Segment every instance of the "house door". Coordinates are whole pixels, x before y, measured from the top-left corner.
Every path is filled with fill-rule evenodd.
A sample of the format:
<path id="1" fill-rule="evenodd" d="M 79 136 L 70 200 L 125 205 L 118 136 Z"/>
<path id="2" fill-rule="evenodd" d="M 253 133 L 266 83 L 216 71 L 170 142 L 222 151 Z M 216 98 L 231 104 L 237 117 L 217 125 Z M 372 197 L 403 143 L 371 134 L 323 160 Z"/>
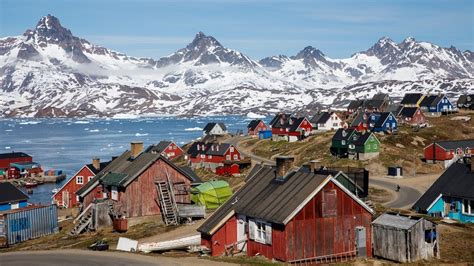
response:
<path id="1" fill-rule="evenodd" d="M 359 257 L 365 257 L 367 256 L 366 249 L 366 228 L 362 226 L 358 226 L 355 230 L 356 250 L 358 258 Z"/>
<path id="2" fill-rule="evenodd" d="M 246 227 L 247 226 L 246 217 L 243 215 L 238 215 L 237 218 L 237 242 L 243 241 L 243 240 L 247 240 Z M 237 247 L 238 247 L 239 250 L 246 251 L 246 241 L 245 242 L 239 243 Z"/>
<path id="3" fill-rule="evenodd" d="M 69 192 L 65 190 L 65 191 L 62 192 L 62 206 L 66 208 L 70 207 L 69 206 Z"/>

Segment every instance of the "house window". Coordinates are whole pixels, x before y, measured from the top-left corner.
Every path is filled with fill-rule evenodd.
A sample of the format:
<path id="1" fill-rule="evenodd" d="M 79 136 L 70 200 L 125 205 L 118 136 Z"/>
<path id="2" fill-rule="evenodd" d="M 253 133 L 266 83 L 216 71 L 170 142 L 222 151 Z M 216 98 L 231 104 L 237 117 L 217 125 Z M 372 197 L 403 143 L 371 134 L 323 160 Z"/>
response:
<path id="1" fill-rule="evenodd" d="M 272 228 L 270 223 L 267 223 L 263 221 L 257 220 L 251 220 L 253 219 L 249 220 L 249 238 L 259 243 L 266 244 L 270 245 L 272 242 Z"/>
<path id="2" fill-rule="evenodd" d="M 226 155 L 226 160 L 231 160 L 231 156 L 230 155 Z"/>
<path id="3" fill-rule="evenodd" d="M 464 199 L 463 201 L 463 205 L 462 212 L 465 214 L 474 215 L 474 200 L 470 200 Z"/>
<path id="4" fill-rule="evenodd" d="M 377 144 L 373 144 L 373 149 L 377 149 Z"/>
<path id="5" fill-rule="evenodd" d="M 88 181 L 90 181 L 95 177 L 93 176 L 89 176 L 88 179 Z"/>
<path id="6" fill-rule="evenodd" d="M 234 152 L 234 147 L 230 147 L 230 152 Z"/>
<path id="7" fill-rule="evenodd" d="M 204 159 L 205 158 L 205 154 L 202 154 L 201 157 L 202 158 Z"/>
<path id="8" fill-rule="evenodd" d="M 259 222 L 257 220 L 256 225 L 256 241 L 258 242 L 265 243 L 266 237 L 266 227 L 265 223 Z"/>
<path id="9" fill-rule="evenodd" d="M 212 159 L 212 155 L 208 155 L 208 158 L 211 159 Z"/>
<path id="10" fill-rule="evenodd" d="M 114 200 L 118 200 L 118 194 L 117 187 L 112 187 L 111 190 L 111 199 Z"/>
<path id="11" fill-rule="evenodd" d="M 83 184 L 84 182 L 83 176 L 77 176 L 76 179 L 76 184 Z"/>
<path id="12" fill-rule="evenodd" d="M 342 145 L 346 145 L 346 141 L 344 140 L 342 140 L 341 143 Z"/>
<path id="13" fill-rule="evenodd" d="M 233 155 L 234 159 L 234 160 L 238 160 L 238 155 L 236 154 Z"/>

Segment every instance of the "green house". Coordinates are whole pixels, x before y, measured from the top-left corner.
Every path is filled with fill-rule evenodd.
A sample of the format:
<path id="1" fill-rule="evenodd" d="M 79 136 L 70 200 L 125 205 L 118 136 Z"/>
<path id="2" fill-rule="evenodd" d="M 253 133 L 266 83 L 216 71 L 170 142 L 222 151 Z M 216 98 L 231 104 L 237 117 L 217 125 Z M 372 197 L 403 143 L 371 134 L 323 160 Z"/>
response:
<path id="1" fill-rule="evenodd" d="M 378 156 L 380 148 L 380 142 L 374 134 L 370 132 L 361 133 L 357 132 L 358 133 L 352 135 L 349 141 L 350 142 L 348 148 L 349 158 L 357 160 L 367 160 Z"/>
<path id="2" fill-rule="evenodd" d="M 332 139 L 332 142 L 330 150 L 332 155 L 335 156 L 342 158 L 347 158 L 348 156 L 348 151 L 349 141 L 353 135 L 357 132 L 355 129 L 345 129 L 341 128 L 337 130 Z"/>

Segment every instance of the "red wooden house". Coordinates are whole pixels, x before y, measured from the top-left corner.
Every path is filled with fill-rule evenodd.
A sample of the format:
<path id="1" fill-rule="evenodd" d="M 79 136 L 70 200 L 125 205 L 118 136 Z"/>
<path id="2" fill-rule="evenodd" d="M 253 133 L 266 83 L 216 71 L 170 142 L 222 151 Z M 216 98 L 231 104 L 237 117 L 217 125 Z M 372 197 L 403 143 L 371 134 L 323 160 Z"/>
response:
<path id="1" fill-rule="evenodd" d="M 213 257 L 225 254 L 229 246 L 244 251 L 249 256 L 262 255 L 269 259 L 273 259 L 290 263 L 308 264 L 354 257 L 358 255 L 371 257 L 371 222 L 374 211 L 349 191 L 331 175 L 324 175 L 307 172 L 301 169 L 297 170 L 291 170 L 293 157 L 278 157 L 276 168 L 269 166 L 256 166 L 246 184 L 239 190 L 197 229 L 201 234 L 201 244 L 209 248 Z"/>
<path id="2" fill-rule="evenodd" d="M 279 113 L 274 117 L 270 123 L 271 128 L 272 132 L 272 141 L 278 141 L 283 140 L 291 142 L 301 140 L 309 136 L 313 130 L 313 127 L 310 121 L 305 117 L 293 117 L 292 115 L 288 114 Z"/>
<path id="3" fill-rule="evenodd" d="M 418 107 L 403 107 L 399 113 L 398 116 L 400 118 L 400 122 L 410 125 L 414 126 L 426 124 L 426 118 L 424 114 L 420 108 Z"/>
<path id="4" fill-rule="evenodd" d="M 464 140 L 442 141 L 434 142 L 424 148 L 424 157 L 427 162 L 441 162 L 448 161 L 454 159 L 457 154 L 460 157 L 471 157 L 474 153 L 474 139 L 468 139 Z"/>
<path id="5" fill-rule="evenodd" d="M 85 165 L 66 182 L 53 196 L 53 203 L 60 207 L 69 208 L 77 206 L 79 202 L 78 196 L 76 194 L 77 191 L 94 178 L 94 176 L 107 166 L 111 162 L 100 162 L 101 159 L 95 158 L 92 160 L 92 164 Z M 102 194 L 97 187 L 93 193 L 99 197 L 103 195 Z"/>
<path id="6" fill-rule="evenodd" d="M 0 169 L 5 169 L 9 168 L 11 163 L 21 163 L 26 162 L 24 163 L 29 163 L 33 162 L 32 157 L 29 155 L 25 153 L 21 152 L 13 152 L 9 153 L 4 153 L 0 154 Z"/>
<path id="7" fill-rule="evenodd" d="M 241 155 L 239 151 L 232 145 L 227 143 L 214 143 L 194 142 L 188 150 L 187 153 L 187 159 L 192 168 L 207 168 L 215 171 L 217 167 L 224 165 L 224 162 L 236 162 L 242 160 Z"/>
<path id="8" fill-rule="evenodd" d="M 228 176 L 239 175 L 240 173 L 240 167 L 238 164 L 231 161 L 229 162 L 224 162 L 223 165 L 216 168 L 216 174 L 219 175 L 224 176 Z"/>
<path id="9" fill-rule="evenodd" d="M 268 128 L 266 124 L 265 124 L 263 120 L 257 119 L 258 120 L 253 120 L 249 122 L 248 127 L 247 125 L 248 132 L 247 132 L 249 136 L 258 136 L 260 131 L 264 131 L 269 129 Z"/>
<path id="10" fill-rule="evenodd" d="M 92 180 L 83 186 L 77 193 L 81 202 L 85 208 L 92 202 L 98 198 L 102 198 L 102 196 L 97 194 L 95 189 L 98 187 L 102 194 L 113 203 L 114 209 L 118 214 L 128 218 L 135 217 L 157 215 L 161 214 L 159 202 L 159 193 L 155 183 L 160 182 L 172 183 L 176 203 L 191 203 L 189 193 L 192 183 L 200 182 L 196 175 L 190 174 L 189 169 L 182 167 L 178 167 L 161 154 L 151 151 L 143 151 L 143 142 L 131 142 L 131 151 L 125 151 L 122 155 L 115 159 L 95 176 Z"/>
<path id="11" fill-rule="evenodd" d="M 148 146 L 147 152 L 156 152 L 161 154 L 171 160 L 178 157 L 182 156 L 183 152 L 183 150 L 177 144 L 172 141 L 160 141 L 157 145 L 153 145 L 149 147 Z"/>

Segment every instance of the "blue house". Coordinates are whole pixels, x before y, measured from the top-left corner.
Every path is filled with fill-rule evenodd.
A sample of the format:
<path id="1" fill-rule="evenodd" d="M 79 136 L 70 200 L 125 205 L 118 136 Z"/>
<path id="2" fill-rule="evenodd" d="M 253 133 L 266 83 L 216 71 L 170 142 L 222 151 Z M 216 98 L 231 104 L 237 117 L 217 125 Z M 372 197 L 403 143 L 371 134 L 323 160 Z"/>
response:
<path id="1" fill-rule="evenodd" d="M 28 206 L 27 205 L 27 201 L 29 197 L 16 187 L 10 183 L 6 182 L 2 183 L 0 183 L 0 211 L 6 211 L 20 208 Z"/>
<path id="2" fill-rule="evenodd" d="M 454 106 L 444 94 L 440 94 L 438 95 L 431 95 L 424 97 L 420 104 L 420 108 L 426 113 L 434 116 L 438 116 L 444 113 L 450 113 L 454 111 Z"/>
<path id="3" fill-rule="evenodd" d="M 433 184 L 412 207 L 415 211 L 438 217 L 446 217 L 457 220 L 464 223 L 474 223 L 474 167 L 472 163 L 470 164 L 460 163 L 458 162 L 451 165 Z"/>
<path id="4" fill-rule="evenodd" d="M 369 130 L 373 132 L 393 132 L 398 130 L 398 122 L 394 115 L 390 112 L 382 112 L 380 113 L 374 113 L 370 114 L 368 121 Z"/>

